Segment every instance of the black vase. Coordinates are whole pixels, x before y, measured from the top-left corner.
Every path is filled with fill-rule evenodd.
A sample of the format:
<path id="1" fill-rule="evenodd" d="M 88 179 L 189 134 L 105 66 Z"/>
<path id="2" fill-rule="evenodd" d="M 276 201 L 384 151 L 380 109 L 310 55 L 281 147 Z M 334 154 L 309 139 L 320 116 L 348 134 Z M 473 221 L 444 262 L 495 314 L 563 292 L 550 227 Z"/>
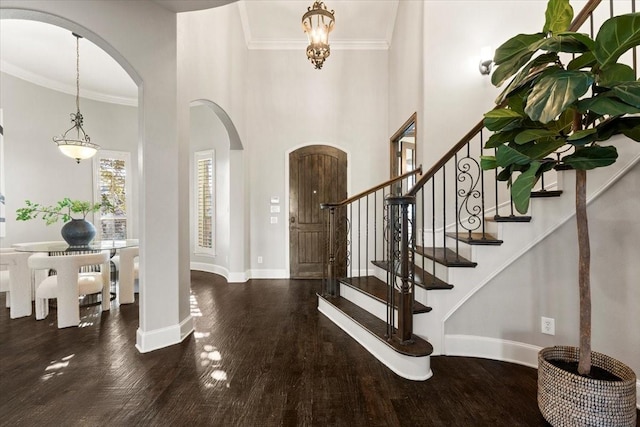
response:
<path id="1" fill-rule="evenodd" d="M 61 232 L 63 239 L 72 247 L 85 247 L 94 239 L 96 232 L 94 225 L 90 222 L 83 219 L 72 219 L 62 227 Z"/>

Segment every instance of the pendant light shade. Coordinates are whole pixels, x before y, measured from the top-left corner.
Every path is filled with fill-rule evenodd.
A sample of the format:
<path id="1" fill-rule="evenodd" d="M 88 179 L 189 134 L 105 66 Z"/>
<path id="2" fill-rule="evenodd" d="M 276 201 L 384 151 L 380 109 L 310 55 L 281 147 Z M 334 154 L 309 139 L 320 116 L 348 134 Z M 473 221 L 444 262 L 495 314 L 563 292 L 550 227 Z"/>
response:
<path id="1" fill-rule="evenodd" d="M 90 142 L 90 138 L 85 132 L 83 128 L 83 117 L 80 111 L 79 102 L 79 39 L 82 38 L 79 34 L 72 33 L 76 40 L 76 108 L 76 113 L 70 113 L 71 120 L 74 125 L 62 134 L 64 135 L 54 137 L 53 140 L 64 155 L 75 159 L 78 163 L 82 160 L 92 157 L 100 148 L 98 145 Z"/>

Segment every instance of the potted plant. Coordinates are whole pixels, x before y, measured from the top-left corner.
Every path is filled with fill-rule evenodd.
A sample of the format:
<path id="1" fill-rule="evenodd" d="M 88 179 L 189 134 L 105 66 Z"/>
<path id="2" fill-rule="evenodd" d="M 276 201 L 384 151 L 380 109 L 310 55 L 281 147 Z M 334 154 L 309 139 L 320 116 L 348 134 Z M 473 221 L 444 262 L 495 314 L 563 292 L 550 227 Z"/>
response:
<path id="1" fill-rule="evenodd" d="M 24 221 L 34 219 L 39 217 L 43 219 L 47 225 L 53 224 L 61 219 L 65 224 L 61 230 L 62 237 L 71 247 L 80 247 L 88 245 L 93 239 L 96 233 L 96 229 L 92 223 L 86 220 L 86 216 L 91 212 L 95 212 L 99 211 L 108 212 L 114 208 L 104 196 L 102 202 L 96 203 L 65 198 L 53 205 L 45 206 L 26 200 L 25 206 L 16 210 L 18 220 Z"/>
<path id="2" fill-rule="evenodd" d="M 604 22 L 594 40 L 589 35 L 568 31 L 573 18 L 573 10 L 568 0 L 549 0 L 547 7 L 545 24 L 541 33 L 515 35 L 496 50 L 494 61 L 497 66 L 492 76 L 492 84 L 499 86 L 511 79 L 496 101 L 499 106 L 485 114 L 484 126 L 495 133 L 487 141 L 485 148 L 496 148 L 496 156 L 483 156 L 481 160 L 483 169 L 501 168 L 498 178 L 508 182 L 516 209 L 522 213 L 527 212 L 532 188 L 543 173 L 560 166 L 576 169 L 576 216 L 578 232 L 580 315 L 580 347 L 556 347 L 543 349 L 539 355 L 538 404 L 543 415 L 552 425 L 598 425 L 635 426 L 636 412 L 635 373 L 625 365 L 605 355 L 591 351 L 590 253 L 587 220 L 586 190 L 587 170 L 610 165 L 616 161 L 617 151 L 615 147 L 600 144 L 615 135 L 622 135 L 640 142 L 640 83 L 631 67 L 619 62 L 620 56 L 640 43 L 640 13 L 616 16 Z M 605 369 L 618 378 L 609 380 L 592 379 L 598 369 Z M 561 158 L 552 154 L 562 147 L 569 147 L 569 154 Z M 577 362 L 576 373 L 569 372 L 566 367 Z"/>

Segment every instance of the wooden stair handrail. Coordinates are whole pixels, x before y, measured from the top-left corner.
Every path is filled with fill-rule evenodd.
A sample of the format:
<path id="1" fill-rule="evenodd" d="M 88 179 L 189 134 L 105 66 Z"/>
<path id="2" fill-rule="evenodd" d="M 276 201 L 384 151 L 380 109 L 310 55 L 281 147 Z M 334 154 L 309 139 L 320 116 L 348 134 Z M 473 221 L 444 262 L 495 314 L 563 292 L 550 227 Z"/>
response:
<path id="1" fill-rule="evenodd" d="M 585 23 L 587 19 L 601 3 L 601 0 L 589 0 L 583 9 L 577 15 L 572 22 L 570 26 L 569 31 L 576 31 Z"/>
<path id="2" fill-rule="evenodd" d="M 424 174 L 408 192 L 407 195 L 411 196 L 415 196 L 422 187 L 459 151 L 477 134 L 485 127 L 482 120 L 477 124 L 457 143 L 435 164 Z M 602 0 L 590 0 L 574 19 L 569 27 L 569 31 L 576 31 L 585 23 L 588 18 L 599 5 Z M 501 105 L 494 108 L 501 108 Z"/>
<path id="3" fill-rule="evenodd" d="M 377 191 L 383 188 L 399 181 L 413 175 L 422 173 L 422 164 L 416 169 L 386 181 L 369 189 L 337 203 L 322 203 L 320 208 L 331 208 L 340 207 L 346 205 L 364 197 Z"/>

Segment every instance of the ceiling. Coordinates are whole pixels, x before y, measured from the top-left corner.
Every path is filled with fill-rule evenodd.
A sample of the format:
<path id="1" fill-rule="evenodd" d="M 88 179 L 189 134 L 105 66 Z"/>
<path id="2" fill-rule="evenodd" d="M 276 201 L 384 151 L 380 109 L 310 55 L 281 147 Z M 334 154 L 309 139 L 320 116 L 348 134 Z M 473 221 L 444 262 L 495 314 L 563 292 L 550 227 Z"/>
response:
<path id="1" fill-rule="evenodd" d="M 48 88 L 75 95 L 76 87 L 76 39 L 68 30 L 52 25 L 34 21 L 3 19 L 0 23 L 0 71 Z M 313 0 L 241 0 L 237 2 L 246 43 L 249 49 L 304 49 L 307 44 L 306 37 L 301 28 L 301 17 Z M 390 44 L 399 0 L 328 0 L 327 8 L 335 10 L 336 25 L 331 35 L 331 50 L 350 49 L 387 49 Z M 137 105 L 137 87 L 123 69 L 107 54 L 88 40 L 80 38 L 80 92 L 82 97 L 127 105 Z M 227 5 L 235 0 L 151 0 L 163 7 L 177 13 L 199 13 L 196 11 Z"/>
<path id="2" fill-rule="evenodd" d="M 156 3 L 174 12 L 184 12 L 200 10 L 221 6 L 235 1 L 237 0 L 152 0 Z"/>

